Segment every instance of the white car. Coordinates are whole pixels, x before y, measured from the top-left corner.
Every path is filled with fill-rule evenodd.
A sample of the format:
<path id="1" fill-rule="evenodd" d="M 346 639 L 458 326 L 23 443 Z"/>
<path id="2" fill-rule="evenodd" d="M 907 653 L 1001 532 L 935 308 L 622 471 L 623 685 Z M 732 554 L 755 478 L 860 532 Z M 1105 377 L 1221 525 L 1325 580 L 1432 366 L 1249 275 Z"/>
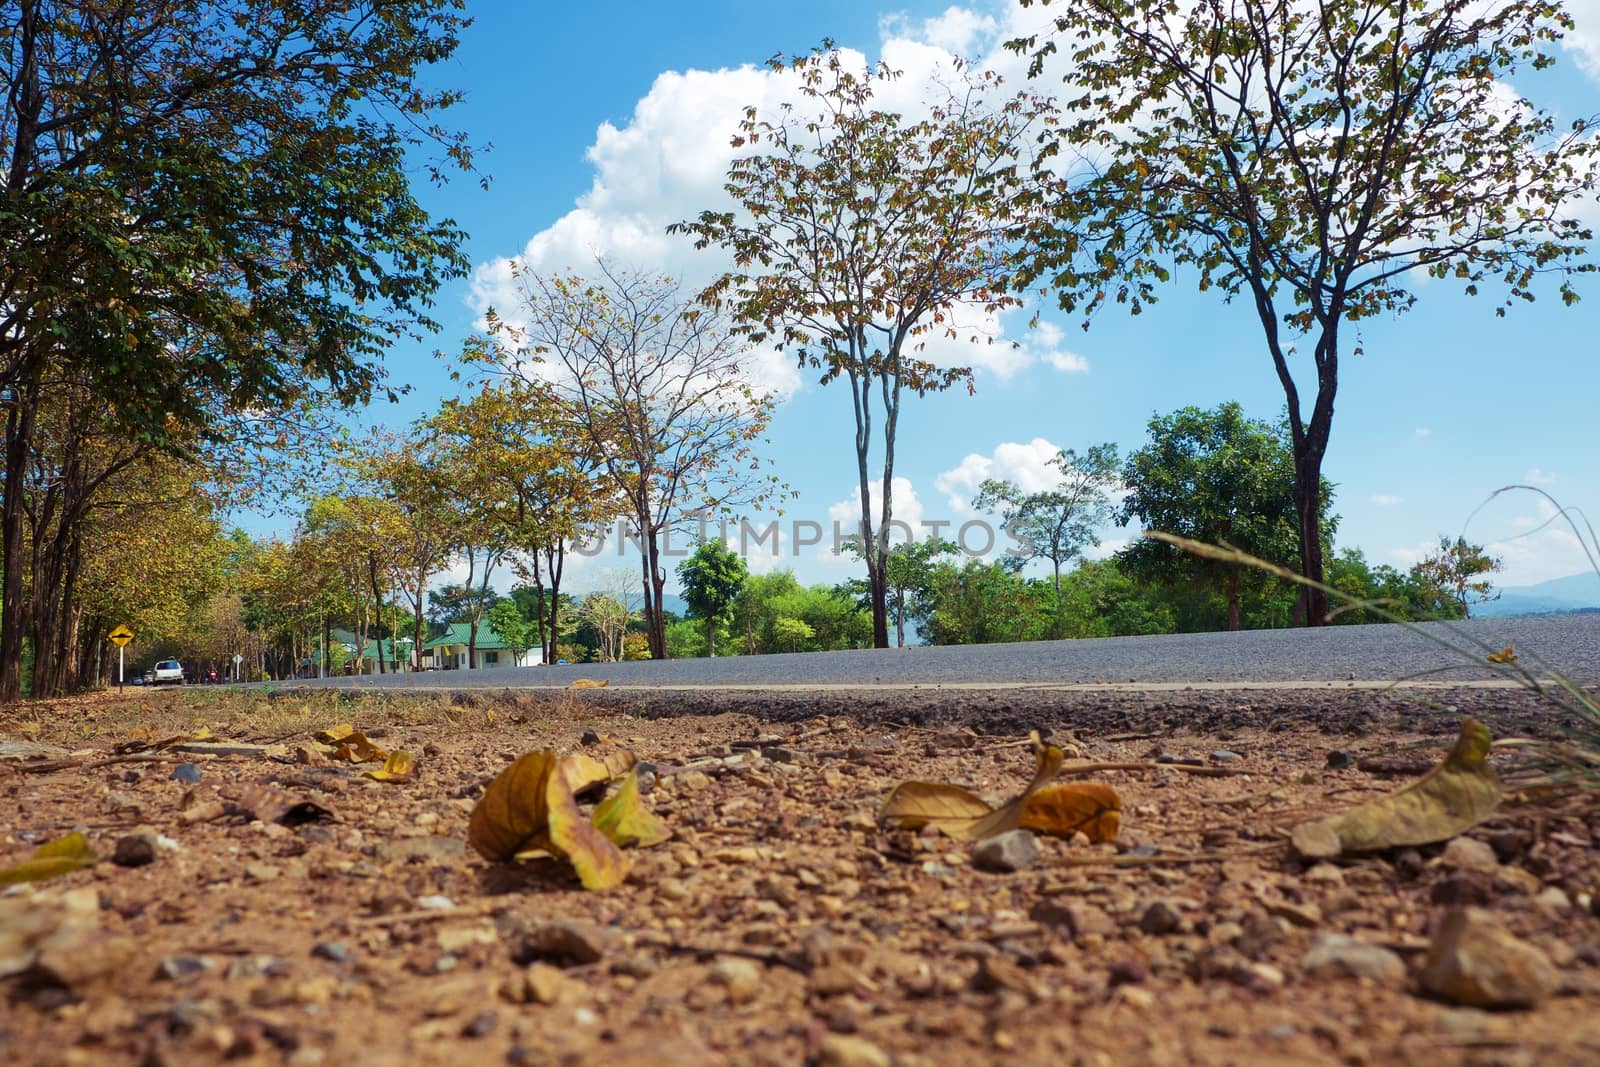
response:
<path id="1" fill-rule="evenodd" d="M 179 661 L 173 659 L 158 662 L 154 667 L 151 684 L 159 685 L 168 683 L 181 685 L 184 681 L 184 674 Z"/>

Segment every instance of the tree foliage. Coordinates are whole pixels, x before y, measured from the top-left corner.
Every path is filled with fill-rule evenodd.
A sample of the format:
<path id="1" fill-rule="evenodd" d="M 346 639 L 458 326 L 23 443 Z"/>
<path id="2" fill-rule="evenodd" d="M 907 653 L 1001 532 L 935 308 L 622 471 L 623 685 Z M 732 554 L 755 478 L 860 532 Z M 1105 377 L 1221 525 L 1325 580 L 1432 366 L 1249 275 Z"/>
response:
<path id="1" fill-rule="evenodd" d="M 707 540 L 700 543 L 692 554 L 678 565 L 677 572 L 690 613 L 705 622 L 707 655 L 715 656 L 717 630 L 725 626 L 731 618 L 732 607 L 749 574 L 748 568 L 743 558 L 720 542 Z"/>
<path id="2" fill-rule="evenodd" d="M 1322 581 L 1321 470 L 1329 439 L 1347 324 L 1412 307 L 1418 275 L 1458 279 L 1469 294 L 1490 283 L 1505 287 L 1508 305 L 1533 298 L 1539 275 L 1587 272 L 1590 234 L 1574 210 L 1597 187 L 1596 142 L 1581 120 L 1567 131 L 1511 88 L 1519 73 L 1555 62 L 1549 50 L 1572 23 L 1559 4 L 1545 0 L 1328 0 L 1316 4 L 1231 0 L 1176 5 L 1164 0 L 1075 0 L 1054 6 L 1053 33 L 1011 42 L 1033 56 L 1031 74 L 1045 74 L 1058 50 L 1070 61 L 1062 137 L 1084 162 L 1061 177 L 1053 226 L 1030 234 L 1035 253 L 1021 277 L 1054 287 L 1064 308 L 1093 312 L 1109 301 L 1141 309 L 1178 267 L 1191 267 L 1200 288 L 1247 298 L 1260 321 L 1268 354 L 1287 400 L 1301 571 Z M 1324 621 L 1323 595 L 1307 589 L 1306 622 Z M 1570 304 L 1577 296 L 1563 279 L 1560 296 Z"/>
<path id="3" fill-rule="evenodd" d="M 669 229 L 694 236 L 697 247 L 726 248 L 737 266 L 708 287 L 704 298 L 711 306 L 731 308 L 751 341 L 795 354 L 801 366 L 819 370 L 821 383 L 847 380 L 852 397 L 863 550 L 877 647 L 889 644 L 885 578 L 897 433 L 902 397 L 973 384 L 969 367 L 941 365 L 920 350 L 933 334 L 993 343 L 981 330 L 957 325 L 962 312 L 984 318 L 1019 302 L 1000 285 L 1009 270 L 1008 224 L 1032 202 L 1033 183 L 1017 162 L 1028 156 L 1030 131 L 1043 122 L 1049 106 L 1024 93 L 995 104 L 997 77 L 954 66 L 944 97 L 921 119 L 879 108 L 876 97 L 900 76 L 884 66 L 863 70 L 850 56 L 827 46 L 806 57 L 773 59 L 771 68 L 797 82 L 802 101 L 770 116 L 748 107 L 733 143 L 738 152 L 725 184 L 736 210 L 704 212 Z M 882 458 L 875 508 L 869 456 L 876 445 Z"/>
<path id="4" fill-rule="evenodd" d="M 1120 515 L 1124 523 L 1137 519 L 1144 527 L 1212 544 L 1225 543 L 1282 566 L 1295 558 L 1297 521 L 1293 492 L 1295 461 L 1281 429 L 1261 420 L 1247 419 L 1238 403 L 1229 402 L 1209 411 L 1190 406 L 1170 415 L 1152 417 L 1148 425 L 1149 443 L 1128 455 L 1121 476 L 1128 490 Z M 1226 595 L 1228 629 L 1241 628 L 1244 590 L 1261 580 L 1238 567 L 1197 557 L 1162 542 L 1140 538 L 1118 555 L 1128 573 L 1154 579 L 1193 581 L 1216 588 Z M 1321 537 L 1331 541 L 1334 521 L 1325 516 L 1332 490 L 1325 482 L 1319 509 Z"/>

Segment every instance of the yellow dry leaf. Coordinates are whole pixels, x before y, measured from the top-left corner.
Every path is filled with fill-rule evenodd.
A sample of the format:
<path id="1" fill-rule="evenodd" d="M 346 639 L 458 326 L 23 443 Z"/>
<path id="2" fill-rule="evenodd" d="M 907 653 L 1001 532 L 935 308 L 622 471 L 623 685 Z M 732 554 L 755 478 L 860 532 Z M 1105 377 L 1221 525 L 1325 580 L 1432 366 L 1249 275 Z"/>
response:
<path id="1" fill-rule="evenodd" d="M 633 768 L 638 758 L 628 749 L 616 749 L 597 758 L 582 754 L 577 754 L 561 757 L 567 779 L 575 794 L 581 794 L 597 786 L 604 785 L 619 778 Z"/>
<path id="2" fill-rule="evenodd" d="M 612 841 L 592 825 L 579 810 L 561 760 L 549 749 L 521 756 L 495 778 L 475 807 L 469 824 L 468 841 L 484 858 L 503 862 L 541 850 L 567 860 L 574 867 L 586 889 L 597 890 L 610 889 L 621 882 L 626 873 L 626 861 Z"/>
<path id="3" fill-rule="evenodd" d="M 0 886 L 48 879 L 93 865 L 99 858 L 81 832 L 75 832 L 39 846 L 28 860 L 0 870 Z"/>
<path id="4" fill-rule="evenodd" d="M 1120 797 L 1110 785 L 1098 782 L 1074 782 L 1046 785 L 1026 796 L 1017 827 L 1055 836 L 1070 837 L 1081 831 L 1093 842 L 1107 842 L 1115 840 L 1120 826 Z"/>
<path id="5" fill-rule="evenodd" d="M 384 782 L 404 782 L 410 779 L 414 764 L 414 759 L 410 753 L 403 751 L 396 751 L 389 754 L 381 768 L 363 772 L 362 776 Z"/>
<path id="6" fill-rule="evenodd" d="M 335 725 L 314 735 L 316 740 L 325 744 L 336 744 L 356 732 L 352 724 L 347 722 Z"/>
<path id="7" fill-rule="evenodd" d="M 963 840 L 980 840 L 1018 827 L 1025 801 L 1058 773 L 1064 758 L 1058 747 L 1044 743 L 1035 732 L 1033 736 L 1037 763 L 1033 779 L 1021 794 L 1003 806 L 992 809 L 979 798 L 958 786 L 918 781 L 902 782 L 891 791 L 880 811 L 880 819 L 893 826 L 915 830 L 931 823 L 952 837 Z"/>
<path id="8" fill-rule="evenodd" d="M 617 790 L 595 807 L 591 820 L 593 825 L 619 846 L 649 847 L 667 840 L 671 834 L 655 814 L 643 806 L 638 790 L 637 775 L 630 771 L 622 780 Z"/>
<path id="9" fill-rule="evenodd" d="M 352 732 L 340 740 L 332 758 L 338 760 L 355 763 L 381 762 L 387 759 L 388 752 L 370 741 L 365 735 L 359 732 Z"/>
<path id="10" fill-rule="evenodd" d="M 1305 858 L 1326 858 L 1345 853 L 1431 843 L 1448 839 L 1481 822 L 1497 808 L 1501 798 L 1501 784 L 1487 759 L 1493 740 L 1488 728 L 1474 719 L 1467 718 L 1447 758 L 1422 777 L 1394 793 L 1367 802 L 1337 815 L 1301 824 L 1294 829 L 1292 839 L 1296 851 Z"/>
<path id="11" fill-rule="evenodd" d="M 571 683 L 568 687 L 570 689 L 580 689 L 603 688 L 609 685 L 609 679 L 596 680 L 584 678 L 580 678 Z"/>
<path id="12" fill-rule="evenodd" d="M 154 733 L 149 727 L 136 727 L 128 731 L 127 738 L 130 741 L 151 741 L 154 737 Z"/>
<path id="13" fill-rule="evenodd" d="M 210 728 L 206 726 L 201 726 L 192 733 L 189 739 L 193 741 L 205 741 L 212 739 L 212 732 Z"/>

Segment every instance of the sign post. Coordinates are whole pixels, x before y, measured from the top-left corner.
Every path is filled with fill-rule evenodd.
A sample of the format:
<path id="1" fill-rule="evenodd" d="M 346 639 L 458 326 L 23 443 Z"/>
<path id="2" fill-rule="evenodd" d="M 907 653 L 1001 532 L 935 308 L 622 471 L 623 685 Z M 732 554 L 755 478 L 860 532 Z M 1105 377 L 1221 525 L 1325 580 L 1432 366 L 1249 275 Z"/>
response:
<path id="1" fill-rule="evenodd" d="M 240 674 L 240 668 L 244 658 L 242 654 L 236 653 L 232 658 L 234 666 L 234 683 L 241 681 Z"/>
<path id="2" fill-rule="evenodd" d="M 125 647 L 134 637 L 133 632 L 125 625 L 119 625 L 106 636 L 118 647 L 118 684 L 119 690 L 124 686 L 124 653 Z"/>

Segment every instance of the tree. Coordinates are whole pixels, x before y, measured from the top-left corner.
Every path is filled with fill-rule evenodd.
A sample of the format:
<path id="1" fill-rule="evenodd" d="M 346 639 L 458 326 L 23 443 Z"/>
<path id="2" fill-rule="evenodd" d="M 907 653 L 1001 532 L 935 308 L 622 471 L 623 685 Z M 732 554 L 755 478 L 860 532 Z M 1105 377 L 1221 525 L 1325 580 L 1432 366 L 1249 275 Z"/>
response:
<path id="1" fill-rule="evenodd" d="M 500 638 L 503 644 L 512 652 L 515 661 L 531 648 L 535 638 L 535 627 L 523 614 L 514 600 L 507 598 L 496 600 L 485 613 L 484 617 L 490 627 Z"/>
<path id="2" fill-rule="evenodd" d="M 562 601 L 560 591 L 567 550 L 574 539 L 623 513 L 621 498 L 598 476 L 604 463 L 584 425 L 572 419 L 549 383 L 511 380 L 487 387 L 465 401 L 448 401 L 428 424 L 436 440 L 452 441 L 460 483 L 452 486 L 456 495 L 469 498 L 507 549 L 511 566 L 525 582 L 536 604 L 532 615 L 545 662 L 554 662 Z"/>
<path id="3" fill-rule="evenodd" d="M 1063 477 L 1053 489 L 1028 494 L 1012 483 L 991 478 L 983 481 L 973 506 L 981 511 L 1000 511 L 1007 535 L 1018 544 L 1012 557 L 1020 565 L 1034 559 L 1048 559 L 1052 563 L 1054 592 L 1059 613 L 1063 565 L 1080 555 L 1085 548 L 1100 544 L 1096 530 L 1111 521 L 1113 511 L 1109 495 L 1119 486 L 1119 461 L 1114 443 L 1091 446 L 1081 458 L 1073 449 L 1061 450 L 1051 461 Z M 1059 616 L 1056 636 L 1063 636 Z"/>
<path id="4" fill-rule="evenodd" d="M 382 382 L 381 358 L 393 338 L 417 327 L 433 328 L 425 309 L 441 282 L 465 269 L 454 224 L 432 220 L 410 192 L 408 149 L 431 143 L 455 165 L 472 166 L 468 142 L 439 124 L 439 114 L 460 95 L 421 84 L 422 68 L 451 56 L 466 21 L 454 0 L 407 0 L 379 5 L 353 0 L 304 5 L 267 0 L 167 0 L 115 5 L 19 0 L 0 13 L 0 66 L 8 78 L 0 126 L 0 387 L 6 401 L 5 487 L 0 529 L 0 703 L 16 700 L 24 629 L 22 483 L 52 371 L 78 371 L 128 436 L 174 450 L 208 435 L 220 412 L 273 413 L 315 394 L 335 405 L 364 401 Z"/>
<path id="5" fill-rule="evenodd" d="M 797 77 L 804 104 L 768 118 L 749 107 L 733 143 L 742 150 L 730 167 L 726 188 L 740 211 L 707 211 L 668 230 L 692 235 L 700 249 L 715 245 L 730 252 L 737 267 L 707 288 L 704 298 L 712 307 L 731 307 L 751 340 L 795 353 L 801 366 L 820 370 L 823 385 L 843 377 L 852 391 L 862 553 L 867 568 L 875 647 L 889 646 L 886 569 L 898 427 L 903 397 L 973 385 L 969 367 L 942 367 L 920 352 L 931 332 L 960 337 L 954 316 L 962 305 L 989 315 L 1019 303 L 998 284 L 1010 270 L 1006 226 L 1031 200 L 1033 184 L 1016 163 L 1027 155 L 1030 131 L 1050 109 L 1027 94 L 1014 95 L 997 107 L 988 103 L 999 79 L 989 73 L 974 77 L 957 63 L 948 98 L 919 120 L 876 108 L 875 95 L 899 76 L 884 66 L 861 71 L 840 51 L 824 50 L 802 58 L 772 60 L 772 69 Z M 877 508 L 873 499 L 871 454 L 881 447 Z"/>
<path id="6" fill-rule="evenodd" d="M 761 505 L 779 491 L 776 479 L 761 472 L 757 450 L 771 417 L 772 399 L 753 390 L 741 368 L 746 346 L 735 338 L 727 316 L 684 297 L 674 279 L 616 270 L 601 260 L 593 280 L 570 274 L 545 276 L 514 267 L 520 298 L 513 322 L 489 312 L 490 337 L 479 340 L 477 358 L 523 382 L 548 381 L 552 403 L 595 458 L 633 526 L 640 548 L 645 618 L 652 657 L 666 657 L 662 537 L 672 530 L 686 531 L 696 520 L 743 505 Z"/>
<path id="7" fill-rule="evenodd" d="M 700 543 L 692 555 L 677 565 L 677 572 L 690 613 L 705 622 L 707 655 L 714 657 L 716 653 L 715 636 L 718 628 L 727 624 L 731 617 L 731 609 L 750 571 L 742 557 L 719 542 L 708 540 Z"/>
<path id="8" fill-rule="evenodd" d="M 1047 636 L 1049 623 L 1045 604 L 1051 589 L 1042 582 L 1032 583 L 1001 563 L 969 559 L 960 568 L 951 563 L 938 563 L 934 577 L 933 607 L 927 625 L 928 636 L 934 644 L 968 644 L 1023 641 Z"/>
<path id="9" fill-rule="evenodd" d="M 1596 142 L 1581 122 L 1563 134 L 1550 116 L 1510 90 L 1518 71 L 1555 62 L 1546 50 L 1573 24 L 1557 2 L 1525 0 L 1488 4 L 1462 0 L 1327 0 L 1317 4 L 1230 0 L 1177 5 L 1161 0 L 1078 0 L 1060 6 L 1052 36 L 1012 41 L 1013 49 L 1032 52 L 1035 77 L 1063 45 L 1070 56 L 1068 118 L 1060 137 L 1097 162 L 1062 178 L 1053 232 L 1033 235 L 1034 259 L 1019 273 L 1022 282 L 1049 281 L 1067 310 L 1127 302 L 1136 314 L 1176 266 L 1193 266 L 1199 288 L 1250 299 L 1288 406 L 1300 571 L 1315 582 L 1324 580 L 1321 491 L 1346 325 L 1411 308 L 1418 274 L 1461 279 L 1469 295 L 1489 281 L 1508 287 L 1507 305 L 1532 298 L 1538 275 L 1593 270 L 1583 257 L 1591 234 L 1572 213 L 1596 184 Z M 1325 622 L 1325 595 L 1307 586 L 1301 592 L 1306 624 Z M 1563 279 L 1560 296 L 1570 304 L 1577 296 Z"/>
<path id="10" fill-rule="evenodd" d="M 1441 534 L 1437 548 L 1412 568 L 1412 575 L 1427 592 L 1428 599 L 1437 603 L 1445 617 L 1469 618 L 1471 605 L 1499 599 L 1499 592 L 1492 592 L 1492 580 L 1486 576 L 1502 570 L 1502 561 L 1487 554 L 1483 545 L 1469 544 L 1463 537 L 1451 538 Z"/>
<path id="11" fill-rule="evenodd" d="M 1296 512 L 1293 491 L 1295 461 L 1280 429 L 1264 421 L 1247 419 L 1238 403 L 1229 402 L 1209 411 L 1190 406 L 1168 416 L 1153 416 L 1148 425 L 1149 443 L 1127 456 L 1121 476 L 1129 491 L 1120 514 L 1123 523 L 1138 519 L 1144 527 L 1208 543 L 1224 543 L 1283 566 L 1295 556 Z M 1119 554 L 1121 565 L 1132 575 L 1148 579 L 1193 581 L 1219 588 L 1226 597 L 1228 629 L 1240 629 L 1244 583 L 1258 581 L 1254 573 L 1237 566 L 1197 557 L 1162 542 L 1141 538 Z M 1333 490 L 1324 481 L 1318 516 L 1324 516 Z M 1321 519 L 1320 536 L 1331 541 L 1333 520 Z"/>

